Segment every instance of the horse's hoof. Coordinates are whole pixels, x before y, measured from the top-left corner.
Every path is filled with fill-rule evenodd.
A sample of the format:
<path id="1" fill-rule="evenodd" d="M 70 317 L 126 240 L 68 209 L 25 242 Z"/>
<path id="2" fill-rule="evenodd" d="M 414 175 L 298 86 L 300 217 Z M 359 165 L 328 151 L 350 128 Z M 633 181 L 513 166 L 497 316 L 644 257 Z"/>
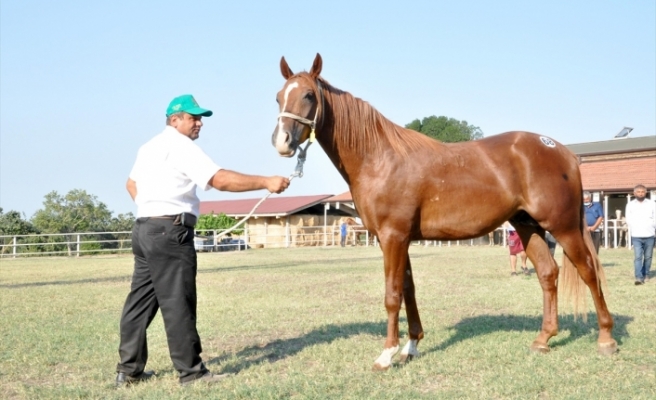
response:
<path id="1" fill-rule="evenodd" d="M 618 349 L 617 342 L 613 340 L 614 341 L 603 343 L 599 343 L 598 346 L 598 354 L 606 356 L 612 355 L 618 352 L 619 351 Z"/>
<path id="2" fill-rule="evenodd" d="M 540 343 L 536 341 L 530 346 L 530 350 L 536 353 L 545 354 L 550 352 L 550 349 L 548 345 L 544 343 Z"/>
<path id="3" fill-rule="evenodd" d="M 374 371 L 380 372 L 385 371 L 389 369 L 391 365 L 383 366 L 377 363 L 375 363 L 372 368 L 373 372 Z"/>

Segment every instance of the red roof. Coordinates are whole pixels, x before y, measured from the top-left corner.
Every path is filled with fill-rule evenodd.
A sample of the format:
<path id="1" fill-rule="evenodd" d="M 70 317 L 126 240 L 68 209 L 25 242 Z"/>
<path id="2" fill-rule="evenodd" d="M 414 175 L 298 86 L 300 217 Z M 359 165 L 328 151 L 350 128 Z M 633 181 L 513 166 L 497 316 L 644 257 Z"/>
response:
<path id="1" fill-rule="evenodd" d="M 272 195 L 261 204 L 256 210 L 253 215 L 263 216 L 264 215 L 289 215 L 310 207 L 320 203 L 324 200 L 333 196 L 329 195 L 295 196 L 291 197 L 279 197 Z M 218 201 L 201 201 L 200 206 L 200 214 L 208 214 L 212 212 L 216 214 L 221 213 L 235 217 L 248 215 L 253 208 L 262 198 L 256 198 L 254 199 L 226 200 Z"/>
<path id="2" fill-rule="evenodd" d="M 333 196 L 325 200 L 324 202 L 352 202 L 353 200 L 350 191 L 348 191 L 341 194 Z"/>
<path id="3" fill-rule="evenodd" d="M 637 184 L 643 184 L 649 189 L 656 189 L 656 157 L 645 157 L 638 158 L 592 162 L 584 162 L 580 166 L 584 190 L 597 191 L 595 190 L 614 191 L 627 191 L 631 192 Z"/>

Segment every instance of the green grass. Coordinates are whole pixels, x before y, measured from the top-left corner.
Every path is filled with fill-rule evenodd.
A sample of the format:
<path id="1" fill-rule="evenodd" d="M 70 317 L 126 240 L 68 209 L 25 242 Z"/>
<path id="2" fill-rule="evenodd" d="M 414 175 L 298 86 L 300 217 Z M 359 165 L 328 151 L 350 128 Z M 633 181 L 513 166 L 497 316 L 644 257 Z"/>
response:
<path id="1" fill-rule="evenodd" d="M 237 374 L 218 385 L 180 387 L 169 357 L 162 321 L 159 314 L 149 329 L 149 368 L 158 371 L 154 381 L 119 390 L 113 389 L 117 354 L 119 317 L 130 282 L 132 259 L 124 255 L 86 258 L 37 258 L 0 261 L 0 398 L 179 399 L 205 398 L 266 399 L 404 399 L 408 398 L 561 399 L 651 399 L 656 397 L 656 280 L 639 288 L 633 285 L 632 254 L 629 250 L 601 250 L 608 281 L 607 301 L 617 324 L 614 333 L 621 352 L 608 358 L 596 354 L 597 323 L 592 307 L 585 322 L 572 318 L 571 307 L 561 300 L 560 334 L 551 340 L 552 351 L 544 356 L 527 351 L 541 326 L 542 296 L 536 275 L 511 277 L 507 250 L 500 247 L 411 247 L 411 252 L 419 307 L 426 337 L 420 344 L 421 358 L 381 373 L 370 370 L 384 343 L 386 326 L 382 254 L 379 248 L 307 248 L 200 254 L 198 278 L 198 326 L 204 349 L 202 356 L 212 371 Z M 403 336 L 408 333 L 403 310 L 400 328 Z"/>

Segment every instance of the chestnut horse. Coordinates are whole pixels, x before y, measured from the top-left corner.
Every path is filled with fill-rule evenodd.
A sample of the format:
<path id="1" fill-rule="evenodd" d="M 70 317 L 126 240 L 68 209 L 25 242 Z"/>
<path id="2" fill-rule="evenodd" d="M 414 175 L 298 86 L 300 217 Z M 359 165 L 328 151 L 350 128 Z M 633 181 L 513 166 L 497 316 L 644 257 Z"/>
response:
<path id="1" fill-rule="evenodd" d="M 401 353 L 401 362 L 418 355 L 417 345 L 424 335 L 416 303 L 414 285 L 408 249 L 412 240 L 460 240 L 483 236 L 509 220 L 518 232 L 529 258 L 534 265 L 543 293 L 543 318 L 541 330 L 531 345 L 533 352 L 549 352 L 548 341 L 558 333 L 557 292 L 559 269 L 545 242 L 545 230 L 552 233 L 564 250 L 563 282 L 575 296 L 586 296 L 581 287 L 583 281 L 592 295 L 599 323 L 598 352 L 612 355 L 618 348 L 612 336 L 613 321 L 606 304 L 601 287 L 605 278 L 586 226 L 582 206 L 582 186 L 577 157 L 563 145 L 548 137 L 526 132 L 508 132 L 479 140 L 460 143 L 443 143 L 393 123 L 366 102 L 332 86 L 320 76 L 323 58 L 317 54 L 310 71 L 294 74 L 283 57 L 279 65 L 286 83 L 277 95 L 280 113 L 271 141 L 281 156 L 292 157 L 302 143 L 315 137 L 349 186 L 356 207 L 366 228 L 379 239 L 384 258 L 385 304 L 388 316 L 387 335 L 382 354 L 375 360 L 374 369 L 388 369 L 399 348 L 399 314 L 401 303 L 405 301 L 410 338 Z"/>

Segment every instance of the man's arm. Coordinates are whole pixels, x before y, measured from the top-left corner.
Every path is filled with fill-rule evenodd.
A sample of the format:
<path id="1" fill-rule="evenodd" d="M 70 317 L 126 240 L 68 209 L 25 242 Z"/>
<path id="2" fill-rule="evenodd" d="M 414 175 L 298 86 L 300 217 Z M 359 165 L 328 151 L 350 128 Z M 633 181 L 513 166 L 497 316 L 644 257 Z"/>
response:
<path id="1" fill-rule="evenodd" d="M 596 230 L 601 224 L 603 221 L 603 212 L 600 205 L 597 204 L 596 209 L 597 207 L 597 214 L 599 214 L 599 216 L 593 225 L 589 227 L 589 229 L 591 232 Z"/>
<path id="2" fill-rule="evenodd" d="M 289 185 L 289 179 L 279 176 L 272 176 L 268 177 L 255 175 L 248 175 L 229 170 L 221 169 L 214 174 L 208 183 L 212 187 L 220 191 L 239 192 L 267 189 L 271 193 L 282 193 Z"/>
<path id="3" fill-rule="evenodd" d="M 129 178 L 128 179 L 126 183 L 126 188 L 128 192 L 133 200 L 134 201 L 136 197 L 137 193 L 137 189 L 136 182 L 133 180 Z"/>

